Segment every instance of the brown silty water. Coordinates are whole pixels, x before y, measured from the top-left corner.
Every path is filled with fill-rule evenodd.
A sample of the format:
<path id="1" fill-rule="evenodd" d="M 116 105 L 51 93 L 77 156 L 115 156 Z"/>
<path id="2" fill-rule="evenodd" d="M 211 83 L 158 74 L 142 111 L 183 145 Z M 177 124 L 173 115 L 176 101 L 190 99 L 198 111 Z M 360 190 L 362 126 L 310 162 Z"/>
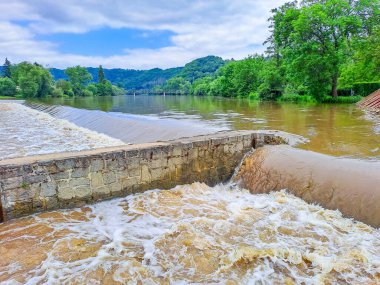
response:
<path id="1" fill-rule="evenodd" d="M 302 150 L 296 150 L 286 147 L 265 147 L 243 161 L 234 178 L 241 184 L 232 183 L 210 187 L 200 183 L 180 186 L 169 190 L 154 190 L 77 209 L 48 212 L 0 224 L 0 284 L 7 284 L 267 284 L 380 284 L 380 230 L 358 221 L 346 217 L 353 217 L 378 227 L 379 162 L 336 158 L 337 159 Z M 378 157 L 378 135 L 372 133 L 370 140 L 365 140 L 363 133 L 347 129 L 348 137 L 355 139 L 343 141 L 346 148 L 332 148 L 332 154 L 339 155 L 360 153 L 359 157 L 372 154 Z M 305 147 L 316 150 L 320 145 L 327 154 L 333 145 L 321 140 L 325 136 L 317 136 Z M 344 214 L 307 203 L 292 194 L 332 209 L 339 208 Z M 330 141 L 334 139 L 336 124 L 332 124 L 326 135 Z M 371 129 L 358 123 L 357 128 Z M 290 190 L 285 191 L 269 192 L 286 188 Z M 291 120 L 296 125 L 303 120 Z M 281 112 L 284 116 L 293 112 Z M 343 117 L 345 125 L 349 118 Z M 322 121 L 313 119 L 318 125 Z"/>
<path id="2" fill-rule="evenodd" d="M 357 159 L 352 159 L 333 157 L 317 153 L 294 148 L 284 145 L 278 146 L 266 146 L 256 150 L 245 158 L 234 178 L 235 181 L 239 181 L 240 186 L 248 189 L 253 193 L 267 193 L 284 189 L 310 203 L 317 203 L 328 209 L 339 209 L 345 216 L 354 218 L 376 227 L 380 227 L 380 162 Z"/>
<path id="3" fill-rule="evenodd" d="M 205 284 L 378 284 L 380 280 L 380 231 L 362 223 L 345 218 L 337 211 L 326 210 L 318 206 L 309 204 L 284 191 L 267 194 L 252 194 L 232 184 L 210 187 L 200 183 L 196 183 L 167 190 L 154 190 L 77 209 L 48 212 L 0 224 L 0 284 L 186 284 L 190 283 Z"/>

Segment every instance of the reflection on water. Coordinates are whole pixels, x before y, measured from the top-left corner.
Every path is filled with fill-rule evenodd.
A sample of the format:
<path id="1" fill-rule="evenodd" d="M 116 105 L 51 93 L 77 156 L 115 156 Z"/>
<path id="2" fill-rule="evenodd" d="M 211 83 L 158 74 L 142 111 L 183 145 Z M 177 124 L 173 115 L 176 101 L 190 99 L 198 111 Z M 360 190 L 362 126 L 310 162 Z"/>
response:
<path id="1" fill-rule="evenodd" d="M 171 96 L 120 96 L 118 97 L 106 97 L 63 99 L 44 99 L 44 105 L 35 107 L 58 117 L 67 119 L 81 126 L 110 135 L 128 142 L 145 142 L 212 132 L 224 129 L 242 130 L 251 129 L 276 129 L 304 136 L 310 139 L 309 143 L 300 147 L 331 155 L 380 158 L 380 122 L 370 118 L 354 105 L 302 105 L 289 103 L 281 104 L 273 102 L 261 102 L 245 100 L 201 97 Z M 69 108 L 46 107 L 46 105 L 62 105 L 91 110 L 100 110 L 105 112 L 87 112 Z M 145 115 L 136 117 L 131 115 Z"/>
<path id="2" fill-rule="evenodd" d="M 308 204 L 284 192 L 260 195 L 253 195 L 234 186 L 219 186 L 212 188 L 200 183 L 196 183 L 167 190 L 155 190 L 105 202 L 79 209 L 45 213 L 5 223 L 0 226 L 0 282 L 7 284 L 25 283 L 30 284 L 186 284 L 190 283 L 233 284 L 378 284 L 380 280 L 380 232 L 366 225 L 342 218 L 339 212 L 326 210 L 318 206 Z"/>

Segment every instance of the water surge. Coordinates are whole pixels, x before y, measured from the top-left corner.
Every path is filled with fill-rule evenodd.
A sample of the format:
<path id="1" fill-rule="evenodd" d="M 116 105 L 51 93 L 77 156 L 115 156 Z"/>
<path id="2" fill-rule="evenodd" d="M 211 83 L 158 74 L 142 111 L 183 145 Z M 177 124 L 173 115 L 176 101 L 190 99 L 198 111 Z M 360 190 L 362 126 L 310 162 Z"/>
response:
<path id="1" fill-rule="evenodd" d="M 337 211 L 327 210 L 315 205 L 308 204 L 285 191 L 254 195 L 231 184 L 209 187 L 204 184 L 195 183 L 168 190 L 154 190 L 78 209 L 44 213 L 13 221 L 0 225 L 0 283 L 5 284 L 185 284 L 191 283 L 204 284 L 376 284 L 380 281 L 380 231 L 362 223 L 345 218 Z"/>

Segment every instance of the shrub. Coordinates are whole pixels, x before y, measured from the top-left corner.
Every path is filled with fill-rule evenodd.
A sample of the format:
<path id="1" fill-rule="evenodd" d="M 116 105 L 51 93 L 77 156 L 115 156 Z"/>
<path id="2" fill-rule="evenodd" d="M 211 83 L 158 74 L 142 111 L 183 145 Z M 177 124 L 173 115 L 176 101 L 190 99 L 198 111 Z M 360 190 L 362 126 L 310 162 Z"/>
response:
<path id="1" fill-rule="evenodd" d="M 84 89 L 82 93 L 82 96 L 87 97 L 93 96 L 94 95 L 90 90 Z"/>
<path id="2" fill-rule="evenodd" d="M 357 82 L 353 84 L 354 95 L 364 96 L 367 96 L 379 89 L 380 89 L 380 82 Z"/>
<path id="3" fill-rule="evenodd" d="M 52 90 L 52 97 L 63 97 L 64 95 L 63 91 L 61 90 L 63 89 L 55 88 Z"/>
<path id="4" fill-rule="evenodd" d="M 0 96 L 14 97 L 15 96 L 17 92 L 16 88 L 16 84 L 9 78 L 5 77 L 6 78 L 0 78 Z"/>
<path id="5" fill-rule="evenodd" d="M 260 100 L 260 95 L 256 92 L 250 92 L 248 96 L 249 99 L 252 100 Z"/>
<path id="6" fill-rule="evenodd" d="M 278 100 L 276 101 L 283 102 L 288 102 L 305 103 L 315 103 L 317 102 L 315 98 L 309 95 L 288 94 L 285 94 L 276 99 Z"/>
<path id="7" fill-rule="evenodd" d="M 360 96 L 345 96 L 335 97 L 329 96 L 325 96 L 321 98 L 321 102 L 324 103 L 348 103 L 350 104 L 358 102 L 364 97 Z"/>

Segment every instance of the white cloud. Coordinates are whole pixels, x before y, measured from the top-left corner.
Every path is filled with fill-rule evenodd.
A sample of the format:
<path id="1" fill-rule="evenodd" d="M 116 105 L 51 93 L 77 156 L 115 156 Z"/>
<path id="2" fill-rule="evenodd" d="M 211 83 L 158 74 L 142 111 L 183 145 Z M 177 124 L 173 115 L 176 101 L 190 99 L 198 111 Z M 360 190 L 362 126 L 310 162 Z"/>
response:
<path id="1" fill-rule="evenodd" d="M 195 58 L 208 55 L 217 55 L 226 58 L 242 58 L 250 54 L 264 51 L 262 44 L 268 36 L 267 19 L 270 15 L 269 10 L 286 2 L 282 0 L 238 0 L 234 1 L 220 0 L 189 1 L 183 0 L 171 1 L 155 0 L 127 1 L 123 0 L 109 1 L 88 1 L 67 0 L 63 1 L 47 0 L 13 0 L 11 4 L 6 0 L 0 0 L 0 10 L 10 12 L 0 14 L 0 58 L 8 57 L 15 62 L 24 60 L 35 61 L 51 66 L 64 67 L 76 64 L 88 66 L 96 66 L 100 64 L 109 68 L 115 67 L 143 69 L 157 67 L 165 68 L 182 65 Z M 54 43 L 39 41 L 34 38 L 38 34 L 48 34 L 61 32 L 84 33 L 101 27 L 120 28 L 134 28 L 152 30 L 168 30 L 176 34 L 171 38 L 173 46 L 156 49 L 139 49 L 125 50 L 124 54 L 105 57 L 74 54 L 61 54 Z M 32 22 L 26 27 L 15 24 L 26 20 Z"/>

